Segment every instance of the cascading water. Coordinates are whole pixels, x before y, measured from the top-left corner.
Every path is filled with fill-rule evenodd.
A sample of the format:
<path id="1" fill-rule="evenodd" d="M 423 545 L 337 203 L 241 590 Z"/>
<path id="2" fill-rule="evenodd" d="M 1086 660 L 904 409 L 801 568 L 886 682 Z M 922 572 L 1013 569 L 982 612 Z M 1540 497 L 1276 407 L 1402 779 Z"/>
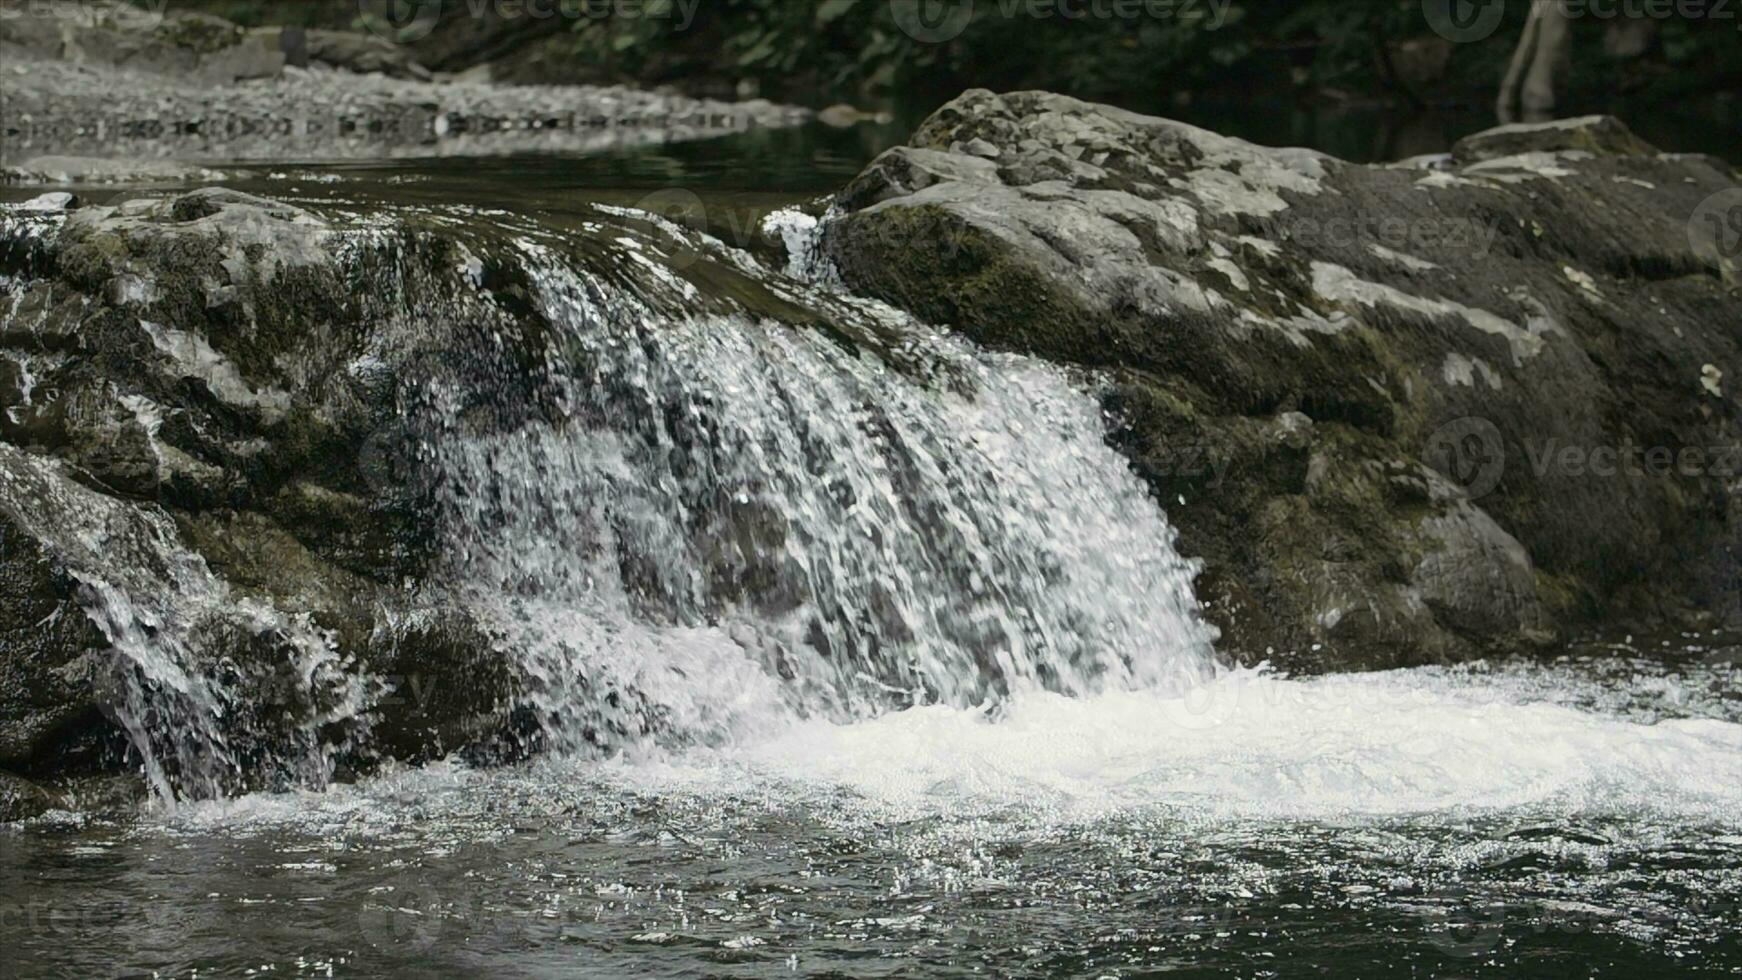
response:
<path id="1" fill-rule="evenodd" d="M 419 216 L 477 239 L 453 248 L 433 282 L 414 273 L 416 246 L 388 219 L 332 238 L 340 269 L 360 283 L 383 277 L 403 294 L 382 303 L 383 337 L 414 337 L 433 323 L 460 324 L 461 347 L 397 360 L 392 350 L 364 351 L 354 371 L 395 370 L 417 392 L 398 424 L 415 458 L 405 489 L 423 505 L 441 557 L 421 593 L 470 613 L 511 667 L 540 743 L 559 752 L 740 741 L 808 717 L 843 721 L 922 704 L 982 705 L 1031 689 L 1082 696 L 1106 690 L 1177 688 L 1210 671 L 1212 631 L 1196 617 L 1191 564 L 1173 553 L 1171 529 L 1129 468 L 1105 443 L 1098 403 L 1061 369 L 1023 357 L 985 353 L 889 309 L 798 280 L 814 262 L 777 274 L 714 240 L 636 212 L 600 207 L 609 220 L 583 229 L 615 250 L 605 255 L 511 218 Z M 302 616 L 235 593 L 182 540 L 167 512 L 127 506 L 81 488 L 53 464 L 33 457 L 20 464 L 32 486 L 11 488 L 11 508 L 62 549 L 89 616 L 113 647 L 104 701 L 162 800 L 224 796 L 255 787 L 325 786 L 341 756 L 368 756 L 370 719 L 392 681 Z M 702 293 L 681 271 L 701 260 L 774 297 L 778 319 Z M 535 350 L 505 343 L 491 325 L 513 317 L 537 324 Z M 156 406 L 135 395 L 131 404 L 156 449 Z M 518 283 L 512 314 L 485 278 Z M 802 226 L 786 236 L 795 256 L 812 252 Z M 207 350 L 205 375 L 231 369 Z M 61 527 L 76 513 L 90 528 Z"/>
<path id="2" fill-rule="evenodd" d="M 1080 695 L 1106 689 L 1166 687 L 1201 678 L 1210 665 L 1210 630 L 1198 620 L 1189 584 L 1195 568 L 1175 555 L 1167 523 L 1130 470 L 1105 444 L 1098 405 L 1055 368 L 1022 357 L 990 355 L 870 304 L 852 307 L 901 349 L 854 344 L 828 332 L 743 315 L 663 315 L 627 290 L 603 290 L 546 250 L 528 249 L 541 314 L 552 324 L 559 406 L 555 416 L 486 437 L 454 438 L 435 448 L 439 504 L 457 591 L 486 611 L 519 661 L 550 736 L 563 746 L 641 739 L 722 741 L 800 714 L 843 719 L 924 703 L 977 704 L 1026 688 Z M 430 410 L 449 415 L 464 393 L 453 392 Z"/>
<path id="3" fill-rule="evenodd" d="M 367 734 L 365 711 L 380 685 L 355 671 L 327 634 L 301 616 L 289 615 L 258 600 L 235 596 L 198 556 L 181 545 L 173 519 L 159 510 L 133 508 L 69 482 L 54 464 L 0 444 L 12 464 L 0 476 L 0 503 L 38 535 L 61 542 L 68 574 L 78 583 L 81 605 L 113 649 L 95 682 L 105 711 L 127 736 L 155 796 L 164 800 L 220 796 L 250 787 L 323 786 L 331 775 L 331 756 Z"/>
<path id="4" fill-rule="evenodd" d="M 482 769 L 504 732 L 491 727 L 450 759 L 333 782 L 332 773 L 393 738 L 389 696 L 406 702 L 452 674 L 404 683 L 393 658 L 298 615 L 296 582 L 263 599 L 174 511 L 85 488 L 68 464 L 0 443 L 0 534 L 43 543 L 106 641 L 97 693 L 163 799 L 213 798 L 119 825 L 49 816 L 0 840 L 23 859 L 0 863 L 0 944 L 21 963 L 77 971 L 443 975 L 483 970 L 532 976 L 893 972 L 1048 976 L 1187 969 L 1246 976 L 1336 944 L 1335 973 L 1395 962 L 1423 975 L 1603 962 L 1630 976 L 1733 966 L 1742 870 L 1737 665 L 1710 641 L 1521 663 L 1293 679 L 1217 669 L 1166 519 L 1103 437 L 1092 381 L 1027 358 L 992 354 L 829 288 L 801 220 L 786 221 L 786 274 L 688 232 L 615 211 L 571 235 L 508 216 L 435 209 L 327 241 L 363 311 L 362 344 L 325 337 L 371 401 L 356 468 L 390 520 L 415 515 L 413 594 L 371 622 L 391 640 L 445 614 L 483 632 L 429 655 L 494 656 L 515 675 L 501 729 L 547 749 L 541 761 Z M 251 405 L 218 355 L 162 330 L 140 340 Z M 72 353 L 46 343 L 16 375 L 37 399 L 36 370 Z M 126 395 L 145 432 L 175 410 Z M 8 329 L 33 332 L 31 307 L 12 305 Z"/>

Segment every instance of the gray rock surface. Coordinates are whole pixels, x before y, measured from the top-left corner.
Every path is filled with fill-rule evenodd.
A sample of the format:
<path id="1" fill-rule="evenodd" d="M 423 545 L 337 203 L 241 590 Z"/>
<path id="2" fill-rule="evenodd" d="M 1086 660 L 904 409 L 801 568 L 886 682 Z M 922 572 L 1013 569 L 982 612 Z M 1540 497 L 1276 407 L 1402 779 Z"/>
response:
<path id="1" fill-rule="evenodd" d="M 55 800 L 50 794 L 29 781 L 0 772 L 0 824 L 29 819 L 40 815 L 55 806 Z"/>
<path id="2" fill-rule="evenodd" d="M 264 759 L 305 738 L 353 769 L 383 756 L 416 759 L 460 751 L 492 754 L 512 742 L 513 679 L 480 626 L 451 604 L 401 588 L 429 559 L 415 488 L 381 478 L 411 435 L 390 439 L 403 400 L 430 352 L 472 349 L 481 330 L 508 337 L 524 327 L 483 297 L 448 319 L 412 316 L 405 291 L 464 292 L 465 272 L 447 258 L 455 243 L 362 221 L 346 222 L 232 191 L 212 190 L 58 213 L 17 209 L 0 219 L 0 649 L 0 771 L 61 775 L 115 765 L 130 710 L 180 704 L 141 668 L 148 650 L 167 644 L 209 680 L 203 695 L 225 706 L 226 750 L 240 760 Z M 298 775 L 251 762 L 218 790 L 295 781 Z M 167 783 L 189 789 L 187 773 L 169 772 Z M 308 668 L 287 681 L 286 664 Z"/>
<path id="3" fill-rule="evenodd" d="M 428 447 L 568 421 L 557 366 L 577 353 L 532 299 L 529 243 L 556 243 L 556 257 L 617 316 L 636 309 L 828 318 L 758 284 L 753 259 L 643 214 L 600 205 L 592 221 L 562 233 L 471 208 L 301 207 L 220 187 L 66 210 L 0 206 L 0 772 L 54 780 L 139 767 L 142 744 L 150 748 L 146 779 L 160 795 L 197 796 L 318 783 L 395 759 L 416 761 L 456 754 L 478 763 L 517 757 L 539 746 L 538 720 L 512 648 L 515 618 L 492 593 L 479 599 L 433 501 L 445 477 L 428 463 Z M 612 688 L 612 713 L 588 733 L 607 741 L 636 716 L 635 690 Z M 670 251 L 681 246 L 689 279 L 671 272 Z"/>
<path id="4" fill-rule="evenodd" d="M 1391 166 L 1356 166 L 1305 150 L 1262 148 L 1185 125 L 1049 94 L 972 91 L 939 110 L 905 145 L 885 153 L 843 192 L 825 246 L 848 285 L 992 344 L 1105 370 L 1115 379 L 1107 403 L 1125 422 L 1118 439 L 1181 530 L 1181 551 L 1207 560 L 1200 591 L 1231 655 L 1301 668 L 1382 667 L 1548 643 L 1555 635 L 1636 618 L 1657 621 L 1735 612 L 1737 543 L 1737 402 L 1722 381 L 1740 369 L 1738 266 L 1689 234 L 1696 208 L 1737 185 L 1737 174 L 1715 159 L 1658 154 L 1610 118 L 1499 128 L 1462 141 L 1448 158 Z M 1693 466 L 1611 465 L 1644 452 L 1699 454 Z"/>

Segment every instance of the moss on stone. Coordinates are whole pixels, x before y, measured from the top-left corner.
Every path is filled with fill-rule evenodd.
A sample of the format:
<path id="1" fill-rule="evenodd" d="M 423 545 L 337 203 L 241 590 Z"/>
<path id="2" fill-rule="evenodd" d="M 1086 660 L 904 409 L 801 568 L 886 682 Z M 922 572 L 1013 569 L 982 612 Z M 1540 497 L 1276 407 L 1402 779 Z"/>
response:
<path id="1" fill-rule="evenodd" d="M 240 42 L 245 35 L 245 31 L 236 25 L 220 18 L 207 15 L 185 13 L 164 18 L 155 33 L 156 37 L 171 46 L 200 54 L 208 54 L 226 49 Z"/>

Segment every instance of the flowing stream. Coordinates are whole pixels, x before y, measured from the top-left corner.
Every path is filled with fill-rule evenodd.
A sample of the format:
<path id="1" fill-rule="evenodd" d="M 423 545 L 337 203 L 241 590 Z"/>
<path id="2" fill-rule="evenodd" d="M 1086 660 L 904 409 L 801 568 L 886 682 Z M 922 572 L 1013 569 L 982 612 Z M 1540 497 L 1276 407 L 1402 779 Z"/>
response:
<path id="1" fill-rule="evenodd" d="M 540 299 L 572 364 L 559 373 L 561 425 L 536 424 L 436 447 L 442 513 L 461 590 L 506 626 L 558 742 L 657 728 L 682 741 L 726 742 L 800 716 L 852 722 L 891 707 L 986 704 L 1020 690 L 1050 690 L 1079 696 L 1109 689 L 1171 689 L 1208 674 L 1212 639 L 1195 615 L 1190 566 L 1173 553 L 1171 531 L 1125 463 L 1102 442 L 1099 406 L 1055 369 L 1030 359 L 983 354 L 889 313 L 903 367 L 818 331 L 740 316 L 662 317 L 610 293 L 602 304 L 564 267 L 535 254 Z M 633 717 L 599 718 L 605 688 L 622 694 L 608 700 Z"/>
<path id="2" fill-rule="evenodd" d="M 224 975 L 685 976 L 1144 975 L 1185 969 L 1212 976 L 1560 974 L 1600 961 L 1625 976 L 1742 969 L 1742 666 L 1720 638 L 1687 636 L 1570 652 L 1555 660 L 1295 680 L 1219 666 L 1164 512 L 1106 441 L 1095 380 L 1023 356 L 989 353 L 879 305 L 837 294 L 800 261 L 785 276 L 682 228 L 673 232 L 825 322 L 806 326 L 712 306 L 662 255 L 625 239 L 632 271 L 609 281 L 554 247 L 551 228 L 510 218 L 515 258 L 550 334 L 537 399 L 491 391 L 491 425 L 457 425 L 513 356 L 481 349 L 465 371 L 432 368 L 410 418 L 442 559 L 431 586 L 486 624 L 513 665 L 544 752 L 518 765 L 476 769 L 454 759 L 333 784 L 333 758 L 368 743 L 371 707 L 385 687 L 294 614 L 231 596 L 169 528 L 88 502 L 89 519 L 150 553 L 161 581 L 84 577 L 88 606 L 130 668 L 116 672 L 114 710 L 159 801 L 126 819 L 63 813 L 0 831 L 0 945 L 21 975 Z M 292 731 L 263 732 L 226 688 L 217 608 L 269 630 L 289 649 Z M 275 792 L 235 793 L 235 772 L 269 767 Z M 595 234 L 620 212 L 610 203 L 584 219 Z M 43 487 L 0 486 L 19 500 Z"/>

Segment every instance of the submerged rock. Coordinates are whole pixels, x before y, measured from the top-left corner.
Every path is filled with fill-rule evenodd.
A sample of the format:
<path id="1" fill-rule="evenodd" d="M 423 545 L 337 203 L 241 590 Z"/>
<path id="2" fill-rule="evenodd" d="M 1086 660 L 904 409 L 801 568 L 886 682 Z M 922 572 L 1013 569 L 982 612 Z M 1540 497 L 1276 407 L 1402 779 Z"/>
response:
<path id="1" fill-rule="evenodd" d="M 908 142 L 878 158 L 842 194 L 824 246 L 848 285 L 986 342 L 1109 372 L 1108 406 L 1122 422 L 1116 438 L 1181 531 L 1180 551 L 1206 560 L 1199 591 L 1230 655 L 1302 668 L 1369 668 L 1466 657 L 1628 617 L 1667 618 L 1735 609 L 1737 404 L 1701 381 L 1738 363 L 1742 309 L 1734 264 L 1690 241 L 1690 221 L 1702 202 L 1737 187 L 1737 173 L 1715 159 L 1660 154 L 1608 117 L 1502 128 L 1464 139 L 1447 159 L 1361 167 L 1306 150 L 1263 148 L 1169 121 L 1049 94 L 972 91 L 937 111 Z"/>
<path id="2" fill-rule="evenodd" d="M 46 791 L 30 782 L 0 771 L 0 823 L 26 820 L 40 815 L 56 806 L 54 797 Z"/>

